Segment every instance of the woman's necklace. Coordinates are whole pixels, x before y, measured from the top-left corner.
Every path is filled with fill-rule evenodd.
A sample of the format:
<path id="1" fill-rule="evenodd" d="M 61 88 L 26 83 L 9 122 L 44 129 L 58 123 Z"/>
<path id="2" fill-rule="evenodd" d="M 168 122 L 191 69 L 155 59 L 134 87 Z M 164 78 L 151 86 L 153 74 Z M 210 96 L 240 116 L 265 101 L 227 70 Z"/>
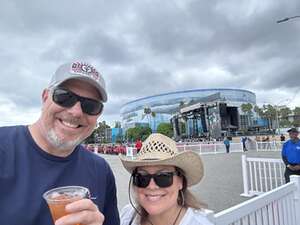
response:
<path id="1" fill-rule="evenodd" d="M 183 208 L 182 206 L 173 224 L 174 225 L 175 225 L 180 215 Z"/>

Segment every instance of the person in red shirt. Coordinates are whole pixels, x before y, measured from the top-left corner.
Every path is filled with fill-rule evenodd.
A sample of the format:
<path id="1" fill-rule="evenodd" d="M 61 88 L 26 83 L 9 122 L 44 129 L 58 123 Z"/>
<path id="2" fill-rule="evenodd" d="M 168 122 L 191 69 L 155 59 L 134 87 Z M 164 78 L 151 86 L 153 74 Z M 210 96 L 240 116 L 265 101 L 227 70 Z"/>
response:
<path id="1" fill-rule="evenodd" d="M 137 139 L 136 142 L 135 147 L 137 151 L 137 154 L 139 152 L 142 147 L 142 141 L 139 139 Z"/>

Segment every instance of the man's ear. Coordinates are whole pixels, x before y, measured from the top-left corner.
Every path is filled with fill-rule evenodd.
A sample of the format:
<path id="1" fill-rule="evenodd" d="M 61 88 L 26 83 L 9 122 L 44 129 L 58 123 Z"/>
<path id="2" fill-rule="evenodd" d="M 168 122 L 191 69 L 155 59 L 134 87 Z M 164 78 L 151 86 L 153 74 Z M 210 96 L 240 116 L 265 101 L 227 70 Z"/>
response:
<path id="1" fill-rule="evenodd" d="M 44 103 L 48 98 L 50 94 L 50 90 L 48 89 L 44 89 L 42 95 L 42 102 Z"/>

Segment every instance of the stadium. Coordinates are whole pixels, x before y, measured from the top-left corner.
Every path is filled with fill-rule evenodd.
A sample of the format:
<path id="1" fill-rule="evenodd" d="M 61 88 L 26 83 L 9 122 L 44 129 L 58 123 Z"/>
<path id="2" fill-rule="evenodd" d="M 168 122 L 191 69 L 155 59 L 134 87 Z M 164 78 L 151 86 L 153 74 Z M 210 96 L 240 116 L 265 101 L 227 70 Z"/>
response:
<path id="1" fill-rule="evenodd" d="M 168 122 L 173 124 L 174 132 L 175 137 L 183 135 L 194 137 L 204 135 L 216 138 L 222 137 L 227 132 L 233 132 L 249 125 L 249 121 L 244 113 L 241 109 L 241 105 L 249 103 L 255 106 L 256 102 L 256 95 L 251 91 L 240 89 L 217 88 L 215 89 L 198 89 L 172 92 L 155 95 L 142 98 L 131 101 L 125 104 L 121 107 L 120 114 L 122 121 L 122 126 L 125 131 L 129 128 L 139 126 L 150 126 L 152 131 L 156 132 L 157 126 L 161 123 Z M 181 123 L 185 124 L 183 131 L 181 127 Z"/>

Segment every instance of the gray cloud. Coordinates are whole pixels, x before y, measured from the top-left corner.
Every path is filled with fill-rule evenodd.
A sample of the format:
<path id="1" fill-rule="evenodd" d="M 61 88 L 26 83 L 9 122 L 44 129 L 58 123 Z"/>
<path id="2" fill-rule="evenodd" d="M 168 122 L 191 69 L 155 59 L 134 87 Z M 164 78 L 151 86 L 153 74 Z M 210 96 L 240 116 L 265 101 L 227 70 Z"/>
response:
<path id="1" fill-rule="evenodd" d="M 41 104 L 41 93 L 58 65 L 69 61 L 81 59 L 95 64 L 103 74 L 106 80 L 109 94 L 109 101 L 105 106 L 104 119 L 117 120 L 120 108 L 124 103 L 146 96 L 168 92 L 189 89 L 226 87 L 247 89 L 256 93 L 258 102 L 275 102 L 293 95 L 292 105 L 300 105 L 297 96 L 300 85 L 299 75 L 300 41 L 300 20 L 295 19 L 278 25 L 275 20 L 300 13 L 300 4 L 297 0 L 283 1 L 239 1 L 235 0 L 221 1 L 199 1 L 193 0 L 179 1 L 150 1 L 146 0 L 126 2 L 122 1 L 100 1 L 92 0 L 82 1 L 59 0 L 50 1 L 30 1 L 3 0 L 0 10 L 0 62 L 2 81 L 0 85 L 0 98 L 10 103 L 15 112 L 10 121 L 20 122 L 25 111 L 27 119 L 32 111 L 37 112 Z M 3 116 L 9 114 L 2 111 Z M 37 113 L 31 113 L 36 117 Z"/>

